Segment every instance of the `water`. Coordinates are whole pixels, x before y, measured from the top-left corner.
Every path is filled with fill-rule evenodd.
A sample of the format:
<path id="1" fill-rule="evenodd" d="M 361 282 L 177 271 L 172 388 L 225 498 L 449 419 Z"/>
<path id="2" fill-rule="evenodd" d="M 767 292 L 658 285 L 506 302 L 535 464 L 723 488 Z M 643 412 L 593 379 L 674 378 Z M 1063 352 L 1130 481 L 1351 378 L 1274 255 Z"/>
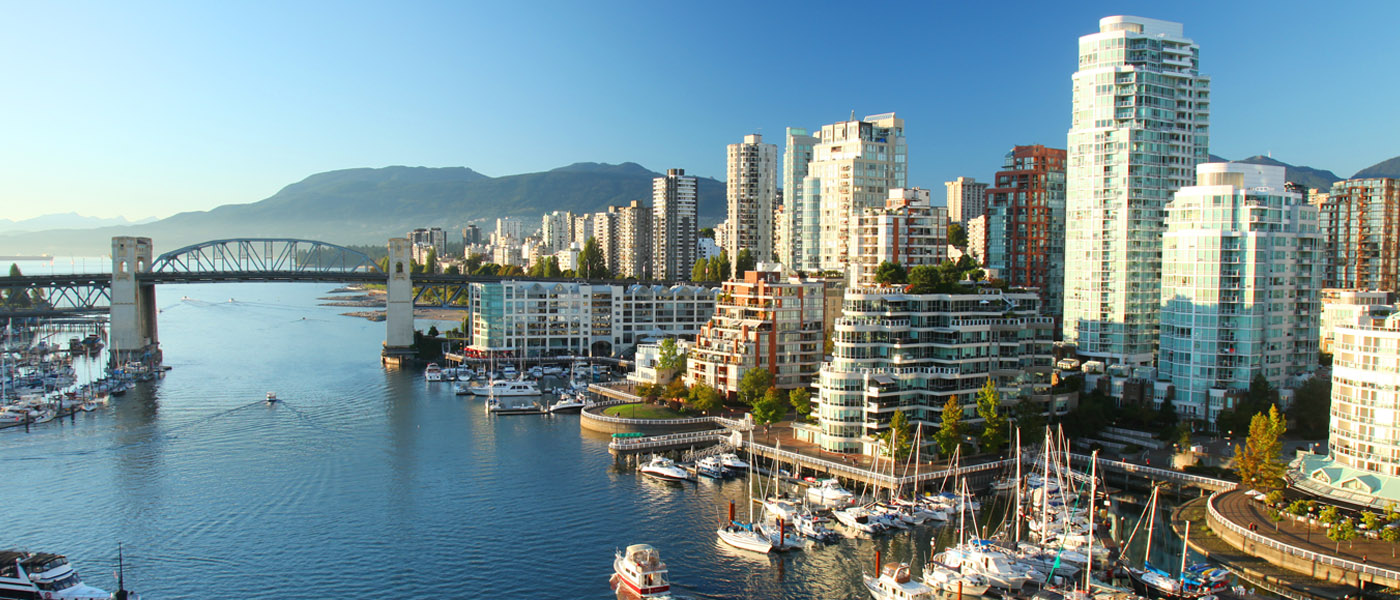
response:
<path id="1" fill-rule="evenodd" d="M 862 570 L 872 570 L 876 548 L 889 560 L 918 562 L 928 557 L 930 530 L 872 540 L 847 540 L 833 546 L 788 555 L 760 556 L 722 547 L 713 533 L 731 499 L 744 511 L 744 480 L 667 486 L 614 467 L 605 436 L 580 430 L 577 415 L 487 417 L 480 401 L 453 395 L 451 383 L 427 384 L 417 371 L 387 371 L 378 364 L 384 325 L 337 315 L 348 309 L 316 306 L 331 286 L 315 284 L 219 284 L 160 287 L 159 331 L 170 372 L 158 385 L 144 384 L 101 410 L 23 430 L 0 431 L 5 484 L 0 493 L 7 515 L 0 545 L 66 553 L 89 583 L 112 589 L 117 542 L 125 543 L 128 585 L 150 599 L 385 597 L 479 598 L 608 598 L 613 550 L 636 542 L 656 545 L 670 566 L 678 595 L 697 598 L 868 598 L 860 582 Z M 271 390 L 284 402 L 268 407 L 262 399 Z"/>

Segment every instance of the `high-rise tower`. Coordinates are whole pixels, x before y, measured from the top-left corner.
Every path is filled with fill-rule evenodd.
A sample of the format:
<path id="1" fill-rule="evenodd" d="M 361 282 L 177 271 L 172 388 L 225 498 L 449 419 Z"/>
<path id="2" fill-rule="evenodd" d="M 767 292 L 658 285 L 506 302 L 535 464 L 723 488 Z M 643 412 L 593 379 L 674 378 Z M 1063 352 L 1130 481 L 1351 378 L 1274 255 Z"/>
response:
<path id="1" fill-rule="evenodd" d="M 1063 338 L 1077 344 L 1078 354 L 1115 364 L 1150 365 L 1153 360 L 1160 304 L 1162 239 L 1165 207 L 1173 192 L 1194 182 L 1195 166 L 1208 159 L 1209 78 L 1199 74 L 1199 47 L 1183 33 L 1182 24 L 1139 17 L 1113 16 L 1100 19 L 1100 31 L 1079 38 L 1079 68 L 1073 77 L 1073 115 L 1068 141 L 1064 307 Z"/>
<path id="2" fill-rule="evenodd" d="M 652 240 L 653 277 L 665 281 L 689 280 L 696 259 L 698 230 L 697 223 L 697 178 L 685 175 L 684 169 L 668 169 L 667 175 L 653 179 Z"/>
<path id="3" fill-rule="evenodd" d="M 819 268 L 818 247 L 820 217 L 819 194 L 809 195 L 805 193 L 805 185 L 809 172 L 809 166 L 813 158 L 813 149 L 818 140 L 815 136 L 809 135 L 806 129 L 788 127 L 786 131 L 786 142 L 783 171 L 783 217 L 787 220 L 786 229 L 788 236 L 784 247 L 776 248 L 779 261 L 796 270 L 815 270 Z"/>
<path id="4" fill-rule="evenodd" d="M 777 191 L 776 184 L 777 150 L 775 145 L 763 143 L 761 134 L 745 135 L 743 143 L 727 145 L 727 225 L 729 229 L 725 248 L 735 265 L 741 249 L 748 249 L 757 263 L 773 261 L 774 207 Z M 743 274 L 735 273 L 737 279 Z"/>
<path id="5" fill-rule="evenodd" d="M 864 208 L 882 208 L 890 190 L 907 187 L 907 151 L 903 121 L 892 112 L 823 126 L 813 149 L 813 160 L 809 166 L 810 177 L 819 178 L 820 225 L 819 258 L 821 269 L 845 271 L 848 255 L 851 218 Z M 814 190 L 810 189 L 809 180 L 804 180 L 804 193 L 809 199 Z"/>

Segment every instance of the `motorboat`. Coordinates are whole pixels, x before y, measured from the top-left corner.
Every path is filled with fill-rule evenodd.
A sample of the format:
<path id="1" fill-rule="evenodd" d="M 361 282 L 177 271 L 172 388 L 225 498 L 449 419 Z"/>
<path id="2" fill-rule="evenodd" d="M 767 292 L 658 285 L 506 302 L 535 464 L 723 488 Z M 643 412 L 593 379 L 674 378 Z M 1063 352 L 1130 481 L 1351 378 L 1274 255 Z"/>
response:
<path id="1" fill-rule="evenodd" d="M 924 584 L 940 592 L 955 594 L 960 592 L 965 595 L 976 596 L 985 595 L 990 587 L 988 580 L 982 575 L 975 573 L 965 573 L 937 561 L 931 561 L 923 568 L 923 580 Z"/>
<path id="2" fill-rule="evenodd" d="M 505 380 L 494 380 L 485 385 L 470 388 L 473 394 L 480 396 L 506 397 L 511 396 L 539 396 L 541 392 L 536 383 L 531 381 Z"/>
<path id="3" fill-rule="evenodd" d="M 0 599 L 95 599 L 116 598 L 139 599 L 136 594 L 121 589 L 115 594 L 84 584 L 65 556 L 57 554 L 11 550 L 0 550 Z"/>
<path id="4" fill-rule="evenodd" d="M 565 395 L 549 406 L 549 412 L 553 414 L 562 413 L 576 413 L 581 411 L 587 403 L 582 397 L 575 395 Z"/>
<path id="5" fill-rule="evenodd" d="M 783 519 L 789 522 L 798 515 L 806 512 L 803 506 L 793 501 L 783 497 L 770 497 L 762 501 L 764 509 L 767 513 L 777 519 Z"/>
<path id="6" fill-rule="evenodd" d="M 949 548 L 932 559 L 964 573 L 974 573 L 982 575 L 992 587 L 1017 593 L 1030 581 L 1040 582 L 1045 580 L 1044 576 L 1033 568 L 1015 561 L 1005 553 L 989 547 L 990 542 L 979 540 L 969 540 L 968 542 Z"/>
<path id="7" fill-rule="evenodd" d="M 1181 577 L 1175 577 L 1149 564 L 1140 569 L 1134 568 L 1126 569 L 1134 592 L 1140 596 L 1151 599 L 1182 600 L 1191 600 L 1207 597 L 1229 588 L 1228 571 L 1225 571 L 1217 577 L 1217 573 L 1210 567 L 1205 565 L 1193 565 L 1188 567 Z M 1193 568 L 1199 570 L 1195 573 L 1191 572 Z"/>
<path id="8" fill-rule="evenodd" d="M 671 459 L 659 455 L 653 457 L 650 461 L 640 467 L 639 471 L 643 474 L 656 479 L 666 481 L 687 481 L 692 478 L 687 471 L 680 467 Z"/>
<path id="9" fill-rule="evenodd" d="M 883 569 L 879 568 L 877 559 L 878 576 L 863 575 L 864 584 L 876 600 L 933 600 L 935 596 L 933 589 L 911 578 L 909 565 L 902 563 L 885 565 Z"/>
<path id="10" fill-rule="evenodd" d="M 728 477 L 730 473 L 722 464 L 720 460 L 714 456 L 708 456 L 700 459 L 695 462 L 695 467 L 697 474 L 716 479 L 723 479 Z"/>
<path id="11" fill-rule="evenodd" d="M 844 509 L 834 510 L 832 514 L 836 521 L 842 525 L 862 533 L 875 534 L 882 532 L 887 529 L 886 525 L 875 516 L 870 514 L 864 506 L 853 506 Z"/>
<path id="12" fill-rule="evenodd" d="M 770 540 L 774 550 L 778 551 L 801 550 L 804 546 L 803 537 L 790 526 L 785 520 L 778 519 L 773 521 L 756 525 L 755 529 Z"/>
<path id="13" fill-rule="evenodd" d="M 798 514 L 792 520 L 794 530 L 805 537 L 821 542 L 833 542 L 842 538 L 839 533 L 825 525 L 826 520 L 811 514 Z"/>
<path id="14" fill-rule="evenodd" d="M 717 530 L 718 538 L 725 543 L 736 548 L 762 553 L 772 552 L 774 548 L 772 542 L 767 536 L 755 531 L 752 527 L 731 521 L 729 524 Z"/>
<path id="15" fill-rule="evenodd" d="M 469 381 L 464 380 L 460 380 L 453 385 L 454 394 L 459 396 L 466 395 L 474 395 L 478 386 L 474 386 L 470 385 Z"/>
<path id="16" fill-rule="evenodd" d="M 266 393 L 265 402 L 268 404 L 272 404 L 278 402 L 279 400 L 275 392 L 270 391 Z"/>
<path id="17" fill-rule="evenodd" d="M 615 579 L 641 599 L 671 598 L 667 566 L 660 558 L 658 551 L 648 544 L 634 544 L 616 553 L 614 563 Z"/>
<path id="18" fill-rule="evenodd" d="M 425 379 L 430 382 L 438 382 L 443 380 L 443 374 L 441 368 L 437 363 L 429 363 L 424 372 Z"/>
<path id="19" fill-rule="evenodd" d="M 841 486 L 836 478 L 820 479 L 807 489 L 807 496 L 818 503 L 830 505 L 839 504 L 848 504 L 854 501 L 855 495 Z"/>
<path id="20" fill-rule="evenodd" d="M 505 403 L 500 400 L 495 398 L 491 398 L 486 402 L 485 409 L 488 414 L 497 415 L 526 415 L 543 414 L 547 412 L 546 408 L 542 406 L 537 402 L 531 402 L 524 404 L 513 404 Z"/>
<path id="21" fill-rule="evenodd" d="M 738 454 L 732 453 L 725 453 L 718 455 L 719 462 L 727 469 L 745 471 L 749 469 L 750 465 L 745 461 L 739 458 Z"/>

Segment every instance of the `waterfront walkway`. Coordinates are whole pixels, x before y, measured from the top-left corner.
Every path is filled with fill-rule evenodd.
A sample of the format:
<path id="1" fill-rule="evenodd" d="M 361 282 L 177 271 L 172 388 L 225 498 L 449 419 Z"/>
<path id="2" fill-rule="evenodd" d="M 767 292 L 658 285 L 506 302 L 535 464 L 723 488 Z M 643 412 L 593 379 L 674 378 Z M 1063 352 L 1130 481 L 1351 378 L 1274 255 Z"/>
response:
<path id="1" fill-rule="evenodd" d="M 1251 499 L 1242 492 L 1229 492 L 1216 497 L 1216 508 L 1222 517 L 1247 528 L 1252 524 L 1255 532 L 1270 538 L 1308 551 L 1330 555 L 1383 568 L 1400 571 L 1400 558 L 1394 557 L 1392 553 L 1400 553 L 1400 543 L 1393 543 L 1363 537 L 1361 531 L 1353 542 L 1342 542 L 1339 550 L 1337 544 L 1327 538 L 1325 529 L 1320 526 L 1310 527 L 1286 517 L 1276 524 L 1269 519 L 1266 505 Z"/>

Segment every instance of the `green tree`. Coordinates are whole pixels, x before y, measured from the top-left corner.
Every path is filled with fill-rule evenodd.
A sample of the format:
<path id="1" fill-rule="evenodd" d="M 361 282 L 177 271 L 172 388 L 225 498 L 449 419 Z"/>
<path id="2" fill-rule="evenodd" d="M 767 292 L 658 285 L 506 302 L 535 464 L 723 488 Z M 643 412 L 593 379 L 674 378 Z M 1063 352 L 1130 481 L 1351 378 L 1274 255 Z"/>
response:
<path id="1" fill-rule="evenodd" d="M 1296 516 L 1302 516 L 1308 513 L 1308 506 L 1307 501 L 1299 499 L 1289 504 L 1285 510 L 1289 514 Z"/>
<path id="2" fill-rule="evenodd" d="M 882 443 L 882 453 L 886 456 L 892 456 L 897 460 L 902 460 L 908 457 L 912 450 L 912 437 L 911 426 L 907 417 L 902 410 L 896 410 L 891 417 L 888 429 L 876 435 L 875 439 Z"/>
<path id="3" fill-rule="evenodd" d="M 485 263 L 479 265 L 471 271 L 471 274 L 475 276 L 495 276 L 499 274 L 500 269 L 500 265 L 492 263 Z"/>
<path id="4" fill-rule="evenodd" d="M 1350 542 L 1355 539 L 1357 532 L 1354 522 L 1350 518 L 1346 518 L 1327 529 L 1327 537 L 1336 543 L 1335 551 L 1340 552 L 1340 542 L 1348 542 L 1350 548 Z"/>
<path id="5" fill-rule="evenodd" d="M 689 390 L 686 387 L 683 380 L 679 377 L 674 379 L 668 384 L 664 388 L 663 396 L 668 399 L 682 400 L 687 398 Z"/>
<path id="6" fill-rule="evenodd" d="M 462 271 L 460 266 L 456 264 L 449 264 L 445 270 L 445 274 L 450 275 L 461 275 Z"/>
<path id="7" fill-rule="evenodd" d="M 1293 401 L 1287 414 L 1296 425 L 1295 433 L 1304 439 L 1323 439 L 1329 434 L 1331 378 L 1325 377 L 1313 377 L 1302 384 L 1294 393 Z"/>
<path id="8" fill-rule="evenodd" d="M 720 282 L 728 279 L 731 269 L 731 262 L 726 250 L 722 250 L 717 257 L 712 257 L 709 272 L 710 281 Z"/>
<path id="9" fill-rule="evenodd" d="M 1283 520 L 1284 516 L 1282 512 L 1276 508 L 1270 507 L 1268 510 L 1268 519 L 1275 524 L 1275 529 L 1277 532 L 1279 522 Z"/>
<path id="10" fill-rule="evenodd" d="M 1164 431 L 1168 431 L 1172 433 L 1176 433 L 1176 426 L 1178 422 L 1178 415 L 1172 399 L 1169 395 L 1160 405 L 1157 417 L 1157 421 L 1159 425 Z"/>
<path id="11" fill-rule="evenodd" d="M 540 259 L 528 270 L 528 275 L 532 277 L 551 278 L 556 278 L 561 276 L 562 272 L 559 268 L 557 256 L 548 256 Z"/>
<path id="12" fill-rule="evenodd" d="M 466 273 L 473 273 L 484 263 L 484 255 L 479 253 L 473 253 L 464 260 L 462 271 Z"/>
<path id="13" fill-rule="evenodd" d="M 754 406 L 752 412 L 755 424 L 760 425 L 768 425 L 779 421 L 787 414 L 787 406 L 776 389 L 770 387 L 764 393 L 762 397 Z"/>
<path id="14" fill-rule="evenodd" d="M 608 269 L 605 258 L 595 237 L 590 237 L 585 243 L 583 250 L 579 253 L 577 274 L 585 279 L 609 279 L 613 276 Z"/>
<path id="15" fill-rule="evenodd" d="M 877 268 L 875 276 L 876 282 L 885 285 L 901 285 L 908 283 L 908 273 L 903 265 L 890 261 L 883 261 Z"/>
<path id="16" fill-rule="evenodd" d="M 963 412 L 955 397 L 950 396 L 944 406 L 942 411 L 940 428 L 934 435 L 934 440 L 943 456 L 951 456 L 961 442 Z"/>
<path id="17" fill-rule="evenodd" d="M 805 388 L 796 388 L 789 391 L 789 402 L 800 417 L 805 418 L 809 416 L 812 410 L 810 398 L 810 392 Z"/>
<path id="18" fill-rule="evenodd" d="M 678 344 L 675 338 L 667 337 L 660 342 L 657 363 L 657 367 L 663 369 L 680 369 L 685 368 L 687 353 L 679 350 Z"/>
<path id="19" fill-rule="evenodd" d="M 1367 531 L 1374 531 L 1380 524 L 1380 519 L 1378 514 L 1370 511 L 1365 511 L 1360 514 L 1362 526 L 1363 525 Z"/>
<path id="20" fill-rule="evenodd" d="M 746 405 L 753 406 L 761 399 L 763 395 L 773 384 L 772 376 L 766 368 L 760 367 L 749 368 L 742 376 L 738 388 L 739 400 Z"/>
<path id="21" fill-rule="evenodd" d="M 1000 404 L 999 393 L 992 378 L 989 377 L 977 394 L 976 399 L 977 406 L 976 410 L 978 414 L 984 421 L 981 438 L 984 451 L 996 451 L 1007 442 L 1007 417 L 999 412 Z"/>
<path id="22" fill-rule="evenodd" d="M 1319 520 L 1326 525 L 1331 525 L 1337 522 L 1340 516 L 1338 508 L 1330 505 L 1323 508 L 1319 513 Z"/>
<path id="23" fill-rule="evenodd" d="M 698 383 L 691 387 L 690 394 L 690 405 L 692 409 L 706 413 L 713 411 L 719 410 L 723 405 L 721 396 L 715 388 L 703 383 Z"/>
<path id="24" fill-rule="evenodd" d="M 24 288 L 16 286 L 8 289 L 6 296 L 6 304 L 12 307 L 21 308 L 27 308 L 31 306 L 31 299 Z M 16 263 L 12 263 L 9 272 L 9 277 L 22 277 L 22 272 Z"/>
<path id="25" fill-rule="evenodd" d="M 735 279 L 742 279 L 744 274 L 756 268 L 756 260 L 749 248 L 742 248 L 739 252 L 735 262 L 735 271 L 733 275 Z"/>
<path id="26" fill-rule="evenodd" d="M 1392 549 L 1392 557 L 1396 558 L 1396 546 L 1399 541 L 1400 543 L 1400 528 L 1395 528 L 1385 527 L 1380 532 L 1380 536 L 1382 540 L 1388 542 Z"/>
<path id="27" fill-rule="evenodd" d="M 966 230 L 961 224 L 954 222 L 947 226 L 947 243 L 958 248 L 966 248 L 968 244 L 968 238 Z"/>
<path id="28" fill-rule="evenodd" d="M 1281 457 L 1282 451 L 1281 437 L 1286 432 L 1286 421 L 1275 406 L 1270 407 L 1268 414 L 1260 413 L 1255 414 L 1250 424 L 1248 437 L 1244 447 L 1235 446 L 1235 468 L 1243 485 L 1254 488 L 1275 489 L 1283 487 L 1283 477 L 1285 470 Z"/>
<path id="29" fill-rule="evenodd" d="M 637 386 L 635 390 L 638 396 L 642 397 L 646 401 L 650 402 L 655 400 L 659 395 L 662 390 L 659 390 L 657 385 L 650 383 L 642 383 Z"/>
<path id="30" fill-rule="evenodd" d="M 1276 489 L 1267 493 L 1265 497 L 1265 502 L 1270 506 L 1276 506 L 1284 499 L 1283 490 Z"/>
<path id="31" fill-rule="evenodd" d="M 691 282 L 702 282 L 709 281 L 708 274 L 708 260 L 701 258 L 696 261 L 692 268 L 691 277 Z"/>
<path id="32" fill-rule="evenodd" d="M 430 337 L 440 337 L 440 332 L 436 326 L 437 325 L 432 325 L 428 331 L 427 335 Z"/>
<path id="33" fill-rule="evenodd" d="M 1033 436 L 1043 431 L 1046 423 L 1042 404 L 1027 398 L 1023 398 L 1013 407 L 1012 416 L 1017 428 L 1021 430 L 1023 438 L 1027 436 Z"/>
<path id="34" fill-rule="evenodd" d="M 436 248 L 430 248 L 426 257 L 424 265 L 424 273 L 434 274 L 437 273 L 438 262 Z"/>
<path id="35" fill-rule="evenodd" d="M 701 228 L 698 232 L 699 237 L 708 238 L 713 240 L 715 237 L 715 229 L 711 227 L 712 228 Z"/>
<path id="36" fill-rule="evenodd" d="M 497 275 L 502 276 L 524 276 L 526 271 L 519 265 L 505 265 L 499 267 Z"/>

